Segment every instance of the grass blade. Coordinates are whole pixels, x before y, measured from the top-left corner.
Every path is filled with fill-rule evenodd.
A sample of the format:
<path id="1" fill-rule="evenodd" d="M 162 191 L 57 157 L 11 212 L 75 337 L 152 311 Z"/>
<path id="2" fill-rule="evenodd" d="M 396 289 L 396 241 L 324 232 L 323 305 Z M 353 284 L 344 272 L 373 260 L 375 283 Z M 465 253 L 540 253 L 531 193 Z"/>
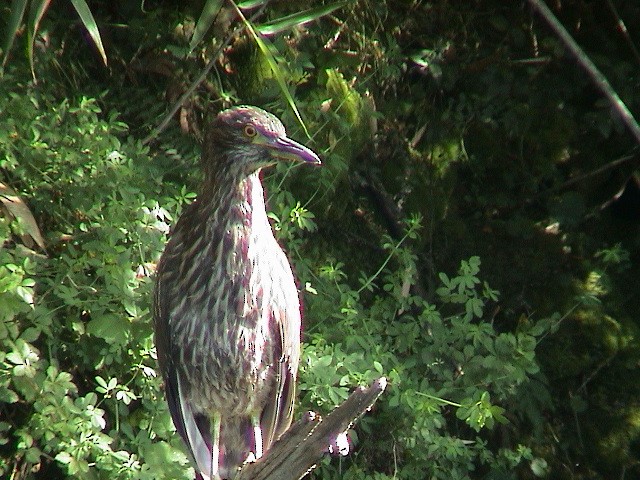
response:
<path id="1" fill-rule="evenodd" d="M 102 59 L 105 66 L 107 65 L 107 57 L 102 43 L 100 34 L 95 20 L 85 0 L 71 0 L 72 4 L 80 17 L 81 21 L 91 37 Z"/>
<path id="2" fill-rule="evenodd" d="M 240 2 L 237 4 L 238 8 L 244 11 L 249 10 L 251 10 L 263 5 L 268 1 L 270 0 L 245 0 L 247 1 Z"/>
<path id="3" fill-rule="evenodd" d="M 236 2 L 231 2 L 240 18 L 258 46 L 268 63 L 281 90 L 307 137 L 311 138 L 293 98 L 289 90 L 279 65 L 269 48 L 260 34 L 256 30 L 251 22 L 249 22 L 235 3 Z"/>
<path id="4" fill-rule="evenodd" d="M 23 20 L 27 4 L 27 0 L 13 0 L 11 5 L 10 14 L 7 26 L 7 33 L 3 48 L 3 52 L 4 54 L 2 62 L 2 69 L 5 66 L 8 59 L 9 53 L 12 47 Z"/>
<path id="5" fill-rule="evenodd" d="M 31 3 L 27 28 L 27 53 L 29 61 L 33 79 L 36 80 L 34 64 L 34 50 L 35 40 L 40 23 L 49 5 L 51 0 L 41 0 Z"/>
<path id="6" fill-rule="evenodd" d="M 336 10 L 344 6 L 349 2 L 343 1 L 314 8 L 288 15 L 279 19 L 272 21 L 256 27 L 256 30 L 263 35 L 267 36 L 276 34 L 296 26 L 311 22 L 331 13 Z"/>
<path id="7" fill-rule="evenodd" d="M 189 46 L 191 51 L 200 43 L 213 23 L 221 8 L 222 4 L 222 0 L 207 0 L 207 1 L 199 18 L 195 27 L 192 39 Z"/>

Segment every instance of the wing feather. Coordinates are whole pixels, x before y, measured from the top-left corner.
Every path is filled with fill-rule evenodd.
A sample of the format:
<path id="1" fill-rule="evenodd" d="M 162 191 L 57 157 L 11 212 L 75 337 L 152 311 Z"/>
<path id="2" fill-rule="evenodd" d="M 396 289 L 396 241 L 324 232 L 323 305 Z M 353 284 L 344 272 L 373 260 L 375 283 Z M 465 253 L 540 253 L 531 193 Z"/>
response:
<path id="1" fill-rule="evenodd" d="M 261 419 L 261 425 L 265 450 L 287 430 L 292 423 L 297 373 L 299 361 L 300 337 L 300 312 L 298 306 L 294 311 L 278 309 L 274 312 L 274 322 L 278 333 L 275 337 L 279 339 L 274 356 L 277 362 L 274 366 L 275 385 L 265 406 Z M 286 303 L 290 305 L 299 305 L 297 297 L 295 303 Z"/>
<path id="2" fill-rule="evenodd" d="M 175 365 L 174 360 L 177 349 L 173 341 L 170 329 L 168 298 L 164 282 L 164 271 L 165 263 L 162 259 L 158 267 L 156 285 L 154 296 L 154 315 L 155 341 L 160 368 L 164 381 L 165 392 L 169 410 L 176 429 L 186 445 L 188 452 L 201 472 L 210 472 L 211 466 L 211 438 L 210 423 L 207 417 L 201 414 L 195 414 L 190 404 L 186 399 L 178 370 Z M 203 480 L 209 480 L 208 476 L 201 473 Z"/>

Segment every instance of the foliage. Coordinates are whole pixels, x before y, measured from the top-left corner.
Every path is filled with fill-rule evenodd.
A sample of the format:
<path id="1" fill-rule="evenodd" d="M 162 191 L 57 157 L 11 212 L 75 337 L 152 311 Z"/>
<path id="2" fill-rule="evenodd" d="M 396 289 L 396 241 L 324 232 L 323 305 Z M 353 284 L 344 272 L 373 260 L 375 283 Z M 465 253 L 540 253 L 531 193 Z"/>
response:
<path id="1" fill-rule="evenodd" d="M 104 118 L 94 99 L 67 100 L 57 104 L 28 87 L 7 93 L 3 110 L 21 111 L 24 117 L 7 119 L 1 130 L 15 141 L 5 143 L 3 168 L 11 171 L 12 183 L 31 199 L 30 207 L 46 216 L 47 256 L 25 248 L 7 229 L 3 254 L 3 318 L 2 397 L 8 417 L 3 442 L 14 442 L 14 459 L 25 466 L 38 465 L 46 458 L 55 458 L 57 467 L 71 476 L 91 476 L 94 469 L 121 478 L 184 478 L 186 457 L 168 446 L 179 443 L 171 430 L 157 377 L 149 321 L 150 276 L 172 219 L 193 195 L 183 188 L 160 182 L 169 159 L 154 155 L 134 139 L 121 139 L 127 127 L 113 115 Z M 304 404 L 327 410 L 346 398 L 350 389 L 387 373 L 392 381 L 388 404 L 379 411 L 382 417 L 402 409 L 404 420 L 394 431 L 400 447 L 413 461 L 396 473 L 410 479 L 418 469 L 450 468 L 461 473 L 479 460 L 485 441 L 475 435 L 507 421 L 501 404 L 538 368 L 534 360 L 535 338 L 528 334 L 497 334 L 490 324 L 481 321 L 485 302 L 497 299 L 497 293 L 478 280 L 479 258 L 464 261 L 456 277 L 441 274 L 440 308 L 462 306 L 462 311 L 446 316 L 422 297 L 407 293 L 416 281 L 417 257 L 405 243 L 419 238 L 420 218 L 413 218 L 399 243 L 388 238 L 382 247 L 389 253 L 378 270 L 361 278 L 359 288 L 351 288 L 339 263 L 299 265 L 310 275 L 306 289 L 317 293 L 308 300 L 308 318 L 335 318 L 337 328 L 325 332 L 321 324 L 311 326 L 304 353 L 300 387 Z M 283 192 L 273 200 L 278 209 L 272 214 L 277 232 L 296 253 L 305 248 L 304 233 L 315 230 L 314 215 Z M 459 421 L 470 429 L 462 438 L 450 434 L 446 427 Z M 483 460 L 493 467 L 502 462 L 497 458 Z M 17 405 L 29 406 L 29 414 L 21 413 Z M 379 287 L 387 294 L 370 297 Z M 433 445 L 427 451 L 422 446 L 428 441 Z M 5 475 L 12 466 L 4 464 Z"/>
<path id="2" fill-rule="evenodd" d="M 38 36 L 40 24 L 50 5 L 51 0 L 34 0 L 30 2 L 27 0 L 13 0 L 10 10 L 9 20 L 3 45 L 3 52 L 2 69 L 6 64 L 16 38 L 23 25 L 24 16 L 29 6 L 28 24 L 27 27 L 27 53 L 30 64 L 33 77 L 36 78 L 34 66 L 34 49 L 36 40 Z M 69 0 L 79 16 L 83 26 L 89 35 L 93 43 L 100 54 L 105 66 L 107 63 L 107 58 L 96 22 L 92 13 L 85 0 Z"/>
<path id="3" fill-rule="evenodd" d="M 152 265 L 163 244 L 171 217 L 166 209 L 176 210 L 193 196 L 187 190 L 169 189 L 153 176 L 161 165 L 168 165 L 170 158 L 150 160 L 148 149 L 133 139 L 120 140 L 127 127 L 113 115 L 103 118 L 95 100 L 83 98 L 58 102 L 27 86 L 3 92 L 1 110 L 17 112 L 1 122 L 3 154 L 2 168 L 10 172 L 11 180 L 30 201 L 31 208 L 40 213 L 41 225 L 46 225 L 47 253 L 27 249 L 8 228 L 17 226 L 3 223 L 2 276 L 2 307 L 0 372 L 3 418 L 2 444 L 12 445 L 13 454 L 0 465 L 3 477 L 13 470 L 27 472 L 36 466 L 52 477 L 57 469 L 73 477 L 92 478 L 102 472 L 122 478 L 189 478 L 185 455 L 171 448 L 177 445 L 156 376 L 154 352 L 148 320 Z"/>
<path id="4" fill-rule="evenodd" d="M 477 278 L 479 262 L 477 256 L 462 262 L 458 275 L 451 278 L 441 273 L 444 283 L 438 290 L 438 302 L 430 305 L 422 296 L 407 294 L 416 278 L 416 257 L 410 250 L 390 243 L 385 246 L 397 264 L 391 269 L 380 270 L 380 279 L 363 278 L 359 290 L 351 289 L 345 282 L 346 276 L 338 263 L 321 266 L 314 288 L 320 293 L 308 299 L 309 315 L 316 319 L 330 305 L 335 305 L 330 330 L 312 334 L 311 341 L 303 350 L 303 400 L 329 410 L 346 397 L 350 385 L 367 383 L 384 372 L 392 379 L 387 397 L 375 414 L 389 422 L 386 440 L 371 446 L 375 431 L 366 418 L 355 440 L 356 446 L 362 443 L 364 462 L 355 463 L 348 471 L 348 478 L 370 478 L 372 464 L 392 478 L 414 478 L 424 474 L 431 478 L 466 478 L 470 471 L 481 465 L 495 471 L 513 468 L 522 462 L 535 460 L 530 451 L 525 455 L 516 453 L 525 447 L 500 449 L 493 455 L 487 446 L 491 431 L 499 424 L 509 424 L 502 404 L 513 402 L 515 393 L 526 385 L 539 368 L 535 360 L 536 335 L 541 336 L 552 326 L 551 320 L 537 324 L 536 329 L 516 334 L 498 333 L 490 323 L 483 320 L 483 309 L 487 303 L 497 299 L 497 293 Z M 387 295 L 381 295 L 369 306 L 360 296 L 378 282 Z M 337 474 L 322 469 L 318 478 L 341 478 Z M 408 235 L 415 238 L 419 223 L 415 220 L 409 228 Z M 404 459 L 395 466 L 390 463 L 395 454 Z"/>

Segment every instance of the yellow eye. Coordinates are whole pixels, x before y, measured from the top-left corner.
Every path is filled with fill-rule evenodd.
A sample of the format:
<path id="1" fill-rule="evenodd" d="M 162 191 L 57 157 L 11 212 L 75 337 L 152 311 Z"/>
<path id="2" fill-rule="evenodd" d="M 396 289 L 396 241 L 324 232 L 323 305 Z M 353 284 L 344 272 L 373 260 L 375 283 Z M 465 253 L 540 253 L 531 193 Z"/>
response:
<path id="1" fill-rule="evenodd" d="M 253 125 L 249 124 L 244 127 L 244 133 L 246 136 L 251 138 L 256 136 L 257 135 L 257 131 L 255 127 Z"/>

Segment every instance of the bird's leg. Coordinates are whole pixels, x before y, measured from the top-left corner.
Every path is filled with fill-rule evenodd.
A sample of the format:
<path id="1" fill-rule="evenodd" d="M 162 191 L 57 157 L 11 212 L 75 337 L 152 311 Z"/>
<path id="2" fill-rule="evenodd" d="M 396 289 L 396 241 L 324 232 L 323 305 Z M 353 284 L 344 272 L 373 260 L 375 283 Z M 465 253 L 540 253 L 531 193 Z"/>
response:
<path id="1" fill-rule="evenodd" d="M 252 413 L 251 417 L 251 421 L 254 433 L 255 447 L 255 456 L 256 460 L 262 457 L 263 453 L 263 441 L 261 428 L 260 423 L 260 416 Z"/>
<path id="2" fill-rule="evenodd" d="M 220 480 L 219 471 L 220 438 L 221 420 L 221 415 L 219 412 L 215 411 L 212 416 L 212 437 L 211 464 L 210 478 L 213 480 Z"/>

